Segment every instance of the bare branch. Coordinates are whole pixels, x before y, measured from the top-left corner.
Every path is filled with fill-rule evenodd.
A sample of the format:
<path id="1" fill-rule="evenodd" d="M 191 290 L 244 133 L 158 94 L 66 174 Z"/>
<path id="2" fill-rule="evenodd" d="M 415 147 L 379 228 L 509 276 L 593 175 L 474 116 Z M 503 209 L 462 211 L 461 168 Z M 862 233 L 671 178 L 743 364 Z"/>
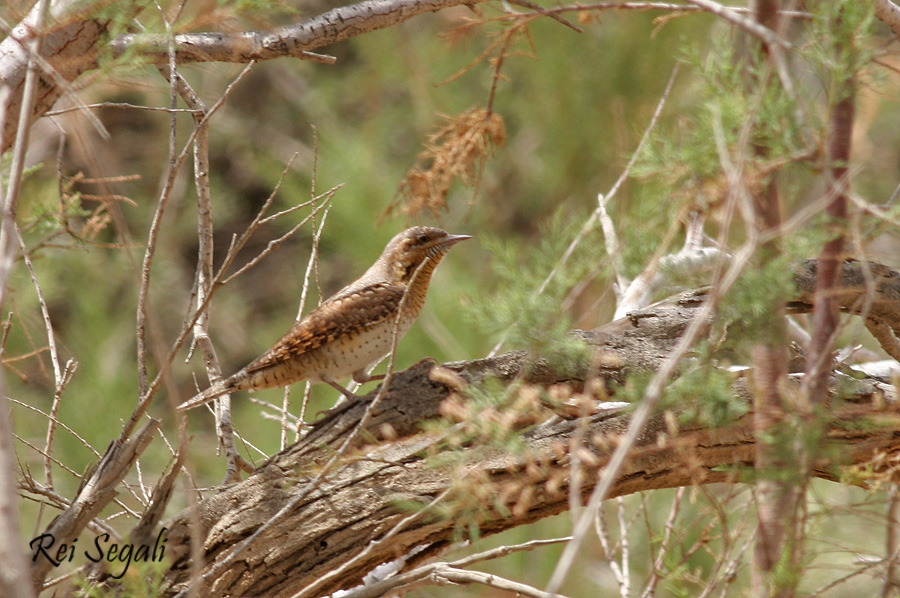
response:
<path id="1" fill-rule="evenodd" d="M 826 391 L 834 346 L 840 331 L 837 301 L 833 295 L 840 284 L 841 266 L 845 257 L 847 230 L 843 228 L 848 216 L 848 202 L 846 190 L 849 186 L 848 167 L 851 156 L 851 146 L 856 100 L 856 84 L 852 77 L 838 86 L 838 93 L 844 96 L 833 106 L 830 118 L 827 143 L 827 158 L 829 165 L 829 195 L 834 197 L 828 204 L 825 211 L 836 230 L 822 248 L 818 259 L 817 284 L 812 324 L 812 336 L 807 357 L 806 371 L 807 375 L 804 379 L 804 390 L 810 404 L 825 404 Z M 894 351 L 895 360 L 900 355 L 900 351 Z M 840 48 L 837 52 L 845 52 L 848 48 Z"/>
<path id="2" fill-rule="evenodd" d="M 378 429 L 386 424 L 396 427 L 400 440 L 360 447 L 365 458 L 357 458 L 333 469 L 317 490 L 308 491 L 318 476 L 299 472 L 298 467 L 326 458 L 346 439 L 371 403 L 373 395 L 328 413 L 303 440 L 272 460 L 244 482 L 207 499 L 201 509 L 208 571 L 260 527 L 256 514 L 289 508 L 286 518 L 257 537 L 250 548 L 217 575 L 209 590 L 212 594 L 290 596 L 360 554 L 360 547 L 376 541 L 378 548 L 317 591 L 317 596 L 358 584 L 373 567 L 422 546 L 417 560 L 440 553 L 453 540 L 456 517 L 449 511 L 446 518 L 423 517 L 409 523 L 386 544 L 377 540 L 411 513 L 396 505 L 417 502 L 423 505 L 454 485 L 455 469 L 436 466 L 423 456 L 424 436 L 403 436 L 418 428 L 421 420 L 436 416 L 449 391 L 429 381 L 430 364 L 420 364 L 397 376 L 367 431 L 377 439 Z M 677 436 L 670 436 L 663 416 L 655 416 L 634 448 L 612 491 L 612 496 L 653 488 L 727 481 L 733 474 L 720 468 L 751 463 L 755 447 L 749 418 L 745 417 L 732 427 L 709 429 L 683 425 Z M 527 474 L 534 499 L 518 516 L 486 509 L 476 522 L 483 536 L 564 511 L 569 507 L 565 485 L 554 491 L 547 490 L 549 479 L 568 479 L 566 460 L 554 447 L 567 445 L 579 425 L 577 421 L 563 421 L 523 435 L 529 456 L 473 448 L 465 465 L 485 472 L 495 494 L 508 484 L 521 484 Z M 889 425 L 876 429 L 861 424 L 866 416 L 897 419 L 894 409 L 844 408 L 828 437 L 848 450 L 842 452 L 854 462 L 872 456 L 872 451 L 899 448 Z M 627 425 L 629 414 L 592 416 L 589 437 L 605 440 L 589 444 L 593 457 L 588 480 L 597 480 L 597 471 L 608 464 L 614 442 Z M 515 375 L 525 356 L 508 354 L 497 358 L 449 365 L 467 376 Z M 174 560 L 172 593 L 182 588 L 185 547 L 194 534 L 180 516 L 170 522 L 170 546 Z M 376 596 L 412 580 L 403 573 L 372 586 L 353 589 L 353 597 Z M 604 350 L 624 341 L 611 327 L 602 345 Z M 335 531 L 353 525 L 353 540 L 342 541 Z M 538 377 L 548 384 L 559 376 L 544 369 Z M 529 462 L 543 463 L 540 473 L 525 473 Z M 631 331 L 636 346 L 647 334 L 641 329 Z M 833 476 L 835 471 L 824 465 L 817 475 Z M 570 383 L 577 384 L 569 371 L 561 374 Z M 889 384 L 875 384 L 880 390 L 891 392 Z M 454 505 L 452 494 L 444 504 Z"/>
<path id="3" fill-rule="evenodd" d="M 3 563 L 0 573 L 0 593 L 9 596 L 33 597 L 35 594 L 28 578 L 28 566 L 24 555 L 19 546 L 19 541 L 0 543 L 0 559 Z M 15 479 L 15 451 L 12 444 L 13 432 L 10 417 L 11 410 L 7 407 L 5 394 L 3 390 L 4 384 L 0 383 L 0 473 L 6 481 Z M 20 538 L 17 522 L 20 520 L 15 485 L 7 482 L 0 490 L 0 531 L 6 538 Z"/>
<path id="4" fill-rule="evenodd" d="M 708 8 L 697 5 L 669 2 L 655 2 L 651 1 L 641 2 L 617 2 L 597 2 L 573 4 L 536 9 L 534 13 L 522 13 L 508 18 L 525 17 L 535 15 L 541 15 L 552 16 L 567 12 L 604 11 L 650 11 L 654 10 L 687 14 L 703 11 L 708 12 Z M 794 18 L 811 19 L 812 17 L 808 12 L 788 10 L 783 10 L 780 14 Z M 750 13 L 752 9 L 745 7 L 733 6 L 723 7 L 737 14 L 742 15 Z"/>
<path id="5" fill-rule="evenodd" d="M 323 213 L 322 220 L 317 227 L 314 226 L 312 247 L 303 282 L 296 321 L 299 322 L 305 307 L 306 298 L 312 273 L 315 272 L 315 279 L 317 288 L 319 284 L 318 265 L 318 252 L 321 235 L 330 209 L 329 204 Z M 287 432 L 291 419 L 288 412 L 290 404 L 290 387 L 285 387 L 282 409 L 281 430 L 281 450 L 287 446 Z M 304 386 L 304 393 L 298 422 L 301 426 L 305 419 L 306 412 L 311 393 L 311 383 L 307 382 Z M 314 132 L 315 139 L 314 144 L 314 158 L 311 194 L 315 196 L 315 186 L 318 150 L 317 137 Z M 301 430 L 300 426 L 295 426 L 295 439 L 299 437 Z M 320 287 L 318 293 L 318 301 L 320 306 L 323 299 Z"/>
<path id="6" fill-rule="evenodd" d="M 7 119 L 9 108 L 14 104 L 10 102 L 12 82 L 7 83 L 0 91 L 0 128 L 5 133 L 10 125 L 16 132 L 15 145 L 6 192 L 0 199 L 2 210 L 0 226 L 0 310 L 4 307 L 8 292 L 8 283 L 14 263 L 17 245 L 14 240 L 16 211 L 30 129 L 30 118 L 37 93 L 38 79 L 36 60 L 31 56 L 25 61 L 26 71 L 18 121 Z M 33 584 L 29 584 L 27 576 L 28 566 L 17 542 L 12 542 L 0 549 L 0 559 L 5 564 L 0 573 L 0 593 L 28 598 L 35 595 Z M 15 479 L 15 454 L 12 442 L 13 431 L 6 402 L 6 387 L 2 369 L 0 369 L 0 474 L 6 481 Z M 8 538 L 19 538 L 17 503 L 14 485 L 6 482 L 0 490 L 0 534 Z M 50 0 L 40 0 L 33 11 L 34 21 L 37 31 L 42 28 Z M 26 43 L 35 55 L 40 52 L 42 41 L 41 36 L 35 36 Z M 0 44 L 0 52 L 5 49 Z"/>
<path id="7" fill-rule="evenodd" d="M 193 327 L 194 338 L 202 355 L 210 383 L 214 383 L 222 377 L 221 367 L 208 332 L 209 321 L 208 298 L 212 288 L 214 268 L 213 263 L 213 235 L 212 204 L 209 180 L 209 153 L 208 140 L 209 134 L 208 111 L 205 105 L 182 76 L 170 68 L 161 70 L 162 74 L 173 83 L 182 99 L 193 112 L 196 128 L 194 143 L 194 176 L 198 207 L 198 261 L 195 286 L 198 316 Z M 215 402 L 216 426 L 220 445 L 224 448 L 226 456 L 226 472 L 223 484 L 240 481 L 240 471 L 250 472 L 254 469 L 240 454 L 235 445 L 233 428 L 231 420 L 230 396 L 226 395 Z M 186 442 L 182 437 L 181 444 Z"/>
<path id="8" fill-rule="evenodd" d="M 203 33 L 178 35 L 174 37 L 176 64 L 191 62 L 233 62 L 242 63 L 286 57 L 321 59 L 331 58 L 307 54 L 311 51 L 355 36 L 400 24 L 420 14 L 471 3 L 466 0 L 368 0 L 360 3 L 333 9 L 313 18 L 271 32 Z M 131 49 L 138 49 L 140 53 L 161 64 L 168 60 L 168 38 L 159 35 L 127 34 L 117 37 L 112 43 L 113 50 L 120 55 Z"/>
<path id="9" fill-rule="evenodd" d="M 22 122 L 27 130 L 32 123 L 50 108 L 62 94 L 71 91 L 67 83 L 95 66 L 95 47 L 106 30 L 107 21 L 97 19 L 79 18 L 71 13 L 78 11 L 77 2 L 66 0 L 60 0 L 51 3 L 39 2 L 18 26 L 12 29 L 6 39 L 0 42 L 0 77 L 4 82 L 4 88 L 11 91 L 11 95 L 3 100 L 6 108 L 13 111 L 28 106 L 27 118 Z M 0 151 L 6 151 L 12 144 L 15 137 L 21 133 L 21 127 L 13 121 L 4 122 Z M 42 71 L 40 96 L 29 98 L 25 89 L 28 72 L 33 72 L 36 67 Z M 48 6 L 50 21 L 54 24 L 52 29 L 45 31 L 44 24 Z M 87 114 L 93 122 L 98 123 L 93 115 Z M 43 40 L 39 49 L 34 42 Z M 77 97 L 70 93 L 77 104 Z"/>
<path id="10" fill-rule="evenodd" d="M 563 594 L 555 593 L 551 594 L 530 586 L 495 575 L 478 571 L 469 571 L 457 569 L 443 564 L 438 564 L 431 573 L 431 579 L 439 585 L 478 583 L 509 592 L 513 592 L 517 595 L 528 596 L 534 598 L 565 598 Z"/>
<path id="11" fill-rule="evenodd" d="M 900 8 L 891 0 L 875 0 L 875 13 L 876 17 L 886 24 L 896 35 L 900 36 Z"/>
<path id="12" fill-rule="evenodd" d="M 451 489 L 447 489 L 435 498 L 425 507 L 414 512 L 400 521 L 383 536 L 376 541 L 372 541 L 361 551 L 352 558 L 343 563 L 338 567 L 308 585 L 296 593 L 292 598 L 301 598 L 311 595 L 318 587 L 331 583 L 359 563 L 364 561 L 374 551 L 379 548 L 383 548 L 388 541 L 402 531 L 410 524 L 439 504 L 449 495 Z"/>
<path id="13" fill-rule="evenodd" d="M 188 108 L 188 109 L 153 106 L 149 106 L 139 105 L 122 102 L 99 102 L 101 103 L 89 104 L 82 106 L 58 109 L 46 112 L 43 116 L 56 116 L 74 111 L 78 111 L 84 108 L 90 109 L 99 108 L 132 109 L 144 111 L 154 111 L 172 113 L 195 113 L 195 110 Z M 92 181 L 85 179 L 79 179 L 83 183 Z"/>
<path id="14" fill-rule="evenodd" d="M 148 236 L 148 241 L 141 270 L 141 281 L 138 298 L 137 323 L 139 378 L 146 376 L 146 358 L 143 340 L 146 334 L 145 325 L 147 318 L 147 305 L 149 290 L 150 269 L 155 251 L 155 244 L 161 222 L 177 172 L 183 164 L 198 131 L 195 127 L 179 155 L 170 166 L 157 206 Z M 202 313 L 199 309 L 190 322 L 185 324 L 178 338 L 174 343 L 153 382 L 141 389 L 138 405 L 127 422 L 119 438 L 121 442 L 130 436 L 138 422 L 143 416 L 163 379 L 167 375 L 174 357 L 189 333 L 195 320 Z M 237 84 L 252 68 L 252 63 L 246 66 L 238 77 L 227 87 L 222 96 L 209 110 L 204 117 L 204 121 L 208 120 L 223 104 L 225 100 Z"/>
<path id="15" fill-rule="evenodd" d="M 560 587 L 574 561 L 575 556 L 597 510 L 612 488 L 629 452 L 640 435 L 662 395 L 666 384 L 682 358 L 707 328 L 709 319 L 716 308 L 720 297 L 732 286 L 756 249 L 756 240 L 752 237 L 737 254 L 728 271 L 712 287 L 710 295 L 683 333 L 647 386 L 639 405 L 628 425 L 627 433 L 610 460 L 592 494 L 589 503 L 576 524 L 572 539 L 566 547 L 548 584 L 547 590 L 551 593 Z"/>
<path id="16" fill-rule="evenodd" d="M 393 377 L 376 412 L 370 411 L 373 400 L 382 390 L 332 410 L 312 426 L 309 433 L 239 485 L 208 498 L 201 509 L 204 524 L 199 527 L 186 526 L 183 514 L 170 522 L 170 547 L 176 560 L 171 572 L 172 594 L 185 588 L 183 549 L 203 533 L 208 572 L 226 562 L 206 583 L 212 594 L 260 594 L 288 597 L 329 573 L 374 541 L 377 547 L 316 592 L 324 593 L 355 586 L 376 566 L 420 547 L 416 560 L 440 553 L 453 541 L 456 517 L 438 520 L 426 517 L 410 522 L 386 544 L 377 540 L 410 514 L 397 504 L 427 504 L 453 484 L 457 472 L 452 468 L 437 468 L 423 454 L 446 444 L 439 433 L 421 434 L 421 422 L 441 416 L 441 405 L 452 391 L 431 376 L 432 365 L 423 362 Z M 590 452 L 582 497 L 591 492 L 591 484 L 614 479 L 607 495 L 616 496 L 645 489 L 734 480 L 734 467 L 749 466 L 756 450 L 751 415 L 738 420 L 733 427 L 712 429 L 686 423 L 673 433 L 660 413 L 649 417 L 643 433 L 632 446 L 619 476 L 597 475 L 610 465 L 632 416 L 619 409 L 592 414 L 584 448 Z M 527 473 L 533 499 L 513 516 L 488 510 L 476 520 L 483 536 L 567 510 L 571 461 L 566 450 L 581 425 L 577 417 L 569 420 L 556 419 L 523 434 L 525 451 L 485 453 L 484 448 L 472 447 L 467 466 L 482 468 L 497 494 L 511 483 L 521 488 L 530 463 L 542 463 L 538 472 Z M 706 293 L 685 293 L 623 320 L 577 335 L 605 355 L 614 355 L 623 368 L 658 371 L 689 328 L 703 313 Z M 851 463 L 868 463 L 876 451 L 900 451 L 894 428 L 896 389 L 877 380 L 858 380 L 828 433 L 829 443 Z M 444 365 L 473 384 L 492 376 L 506 383 L 519 377 L 530 358 L 520 352 L 499 357 Z M 523 378 L 527 384 L 565 384 L 578 391 L 588 377 L 586 370 L 557 372 L 540 363 Z M 887 304 L 900 308 L 900 274 L 877 278 L 874 311 L 887 312 Z M 326 477 L 305 468 L 311 463 L 326 463 L 355 434 L 365 413 L 374 413 L 354 446 L 359 452 L 328 469 Z M 812 309 L 801 300 L 815 291 L 815 268 L 800 263 L 798 301 L 791 301 L 792 311 Z M 252 537 L 260 528 L 257 513 L 284 513 L 280 521 Z M 724 581 L 743 550 L 736 543 L 717 578 Z M 838 296 L 845 312 L 860 308 L 854 294 L 865 287 Z M 745 401 L 751 400 L 746 380 L 738 377 L 732 390 Z M 353 542 L 338 542 L 333 530 L 346 528 L 353 521 Z M 818 461 L 813 474 L 832 479 L 836 470 Z M 228 559 L 234 547 L 250 538 L 251 542 L 237 561 Z M 609 380 L 621 380 L 622 372 L 611 367 L 602 374 Z M 355 587 L 353 596 L 384 595 Z M 398 440 L 386 440 L 380 436 L 388 426 Z M 867 417 L 876 417 L 882 425 L 864 426 Z M 401 573 L 389 579 L 413 583 Z M 455 499 L 451 494 L 443 504 L 450 509 Z M 799 389 L 798 375 L 787 383 Z M 847 262 L 848 274 L 860 264 Z M 853 288 L 852 275 L 841 278 Z M 688 552 L 704 548 L 698 541 Z M 396 586 L 374 585 L 384 591 Z"/>
<path id="17" fill-rule="evenodd" d="M 788 49 L 792 47 L 790 43 L 776 34 L 773 30 L 746 17 L 731 8 L 710 0 L 686 0 L 702 9 L 711 13 L 736 26 L 746 32 L 758 38 L 766 44 L 771 46 L 782 47 Z"/>
<path id="18" fill-rule="evenodd" d="M 68 509 L 55 518 L 45 531 L 58 541 L 68 543 L 79 534 L 90 521 L 111 501 L 115 498 L 118 486 L 133 464 L 151 441 L 160 423 L 156 420 L 151 420 L 132 438 L 125 442 L 113 441 L 94 470 L 86 474 L 78 494 Z M 37 589 L 42 588 L 44 579 L 54 565 L 49 559 L 39 558 L 32 564 L 32 580 Z"/>
<path id="19" fill-rule="evenodd" d="M 896 484 L 891 484 L 888 493 L 888 502 L 885 522 L 887 527 L 886 532 L 885 552 L 887 563 L 881 595 L 881 598 L 888 598 L 900 590 L 900 578 L 898 578 L 898 566 L 897 557 L 900 552 L 900 542 L 897 541 L 900 534 L 900 520 L 897 519 L 900 512 L 900 493 Z"/>

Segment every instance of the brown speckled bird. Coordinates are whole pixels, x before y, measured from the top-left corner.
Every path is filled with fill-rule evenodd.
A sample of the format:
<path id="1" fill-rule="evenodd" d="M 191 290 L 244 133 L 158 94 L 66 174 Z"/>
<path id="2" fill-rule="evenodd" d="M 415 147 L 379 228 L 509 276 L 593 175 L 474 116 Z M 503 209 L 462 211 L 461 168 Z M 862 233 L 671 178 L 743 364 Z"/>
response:
<path id="1" fill-rule="evenodd" d="M 335 381 L 351 375 L 358 383 L 370 380 L 366 373 L 367 368 L 390 352 L 396 325 L 398 341 L 409 329 L 421 311 L 433 271 L 450 248 L 460 241 L 470 238 L 466 235 L 452 235 L 435 227 L 413 227 L 398 234 L 390 241 L 377 261 L 359 278 L 331 297 L 297 323 L 267 352 L 238 372 L 178 406 L 179 411 L 191 409 L 233 391 L 281 387 L 304 380 L 328 383 L 350 398 L 354 396 Z"/>

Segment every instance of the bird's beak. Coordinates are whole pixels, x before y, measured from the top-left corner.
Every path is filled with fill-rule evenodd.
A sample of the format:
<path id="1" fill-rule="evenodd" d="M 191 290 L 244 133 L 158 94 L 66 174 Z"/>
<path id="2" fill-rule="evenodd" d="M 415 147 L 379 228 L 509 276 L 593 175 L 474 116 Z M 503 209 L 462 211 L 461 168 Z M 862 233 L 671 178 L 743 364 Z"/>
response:
<path id="1" fill-rule="evenodd" d="M 439 255 L 442 256 L 446 254 L 452 246 L 461 241 L 471 238 L 469 235 L 449 235 L 436 239 L 424 247 L 427 256 L 434 258 Z"/>
<path id="2" fill-rule="evenodd" d="M 457 243 L 468 239 L 473 238 L 469 235 L 449 235 L 444 238 L 439 240 L 436 244 L 436 246 L 440 246 L 441 248 L 448 249 Z"/>

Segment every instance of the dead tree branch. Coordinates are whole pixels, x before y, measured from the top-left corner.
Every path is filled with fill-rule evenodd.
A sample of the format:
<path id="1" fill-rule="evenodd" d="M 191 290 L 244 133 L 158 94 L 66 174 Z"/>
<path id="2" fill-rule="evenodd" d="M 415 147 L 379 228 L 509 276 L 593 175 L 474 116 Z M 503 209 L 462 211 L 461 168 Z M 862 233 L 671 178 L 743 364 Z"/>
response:
<path id="1" fill-rule="evenodd" d="M 463 468 L 436 467 L 426 455 L 442 446 L 442 432 L 421 433 L 421 422 L 441 418 L 441 405 L 454 391 L 438 381 L 433 363 L 422 362 L 395 377 L 366 427 L 366 441 L 355 442 L 356 451 L 312 490 L 308 488 L 320 469 L 353 432 L 375 395 L 333 409 L 299 442 L 267 461 L 248 479 L 204 500 L 198 507 L 207 571 L 300 493 L 305 499 L 262 535 L 203 589 L 214 595 L 291 596 L 352 559 L 344 574 L 317 588 L 315 596 L 354 586 L 376 566 L 418 549 L 409 567 L 440 553 L 454 542 L 458 521 L 475 521 L 484 536 L 568 510 L 571 461 L 566 448 L 581 426 L 580 420 L 557 417 L 521 433 L 526 449 L 517 455 L 477 446 L 461 448 Z M 579 393 L 586 379 L 601 376 L 612 391 L 631 372 L 658 368 L 695 317 L 704 301 L 705 293 L 691 291 L 591 331 L 574 333 L 594 348 L 595 362 L 557 371 L 519 351 L 492 358 L 443 365 L 471 384 L 487 378 L 549 386 L 560 383 Z M 756 450 L 752 413 L 720 429 L 687 424 L 674 432 L 662 413 L 654 415 L 641 434 L 612 487 L 610 497 L 644 490 L 731 481 L 735 468 L 751 468 Z M 842 466 L 869 463 L 875 456 L 900 452 L 900 409 L 894 402 L 896 391 L 888 381 L 871 378 L 853 382 L 827 431 L 829 441 L 843 457 Z M 619 407 L 605 408 L 600 402 L 590 419 L 580 465 L 584 473 L 581 498 L 589 496 L 628 426 L 631 415 Z M 190 577 L 190 543 L 194 534 L 187 511 L 166 522 L 173 564 L 168 574 L 170 595 L 185 589 Z M 409 517 L 408 504 L 427 505 L 446 492 L 445 509 L 464 504 L 455 485 L 459 470 L 477 478 L 488 499 L 476 512 L 459 509 L 454 515 Z M 900 324 L 900 273 L 870 265 L 875 283 L 873 309 L 894 325 Z M 859 262 L 846 262 L 843 269 L 844 292 L 836 295 L 841 308 L 851 313 L 867 288 Z M 815 286 L 814 260 L 797 265 L 798 298 L 789 305 L 791 311 L 809 311 Z M 813 475 L 835 480 L 834 463 L 813 462 Z M 735 395 L 751 402 L 746 379 L 738 378 L 732 387 Z M 790 382 L 798 387 L 802 376 L 793 375 Z M 377 542 L 390 531 L 391 542 Z M 865 425 L 877 417 L 879 426 Z"/>

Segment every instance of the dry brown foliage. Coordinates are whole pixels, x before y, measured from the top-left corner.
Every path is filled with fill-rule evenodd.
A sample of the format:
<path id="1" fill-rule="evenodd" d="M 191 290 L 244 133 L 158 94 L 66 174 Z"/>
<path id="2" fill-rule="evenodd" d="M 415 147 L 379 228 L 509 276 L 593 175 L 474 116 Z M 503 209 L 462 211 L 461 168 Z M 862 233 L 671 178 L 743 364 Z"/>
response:
<path id="1" fill-rule="evenodd" d="M 504 145 L 506 140 L 505 126 L 502 117 L 478 106 L 454 117 L 445 116 L 446 124 L 428 136 L 424 149 L 419 155 L 416 163 L 401 182 L 395 199 L 387 209 L 384 215 L 390 215 L 396 210 L 407 216 L 417 216 L 426 208 L 436 215 L 447 207 L 446 198 L 452 183 L 456 178 L 465 185 L 477 188 L 480 182 L 485 160 L 495 149 Z"/>

